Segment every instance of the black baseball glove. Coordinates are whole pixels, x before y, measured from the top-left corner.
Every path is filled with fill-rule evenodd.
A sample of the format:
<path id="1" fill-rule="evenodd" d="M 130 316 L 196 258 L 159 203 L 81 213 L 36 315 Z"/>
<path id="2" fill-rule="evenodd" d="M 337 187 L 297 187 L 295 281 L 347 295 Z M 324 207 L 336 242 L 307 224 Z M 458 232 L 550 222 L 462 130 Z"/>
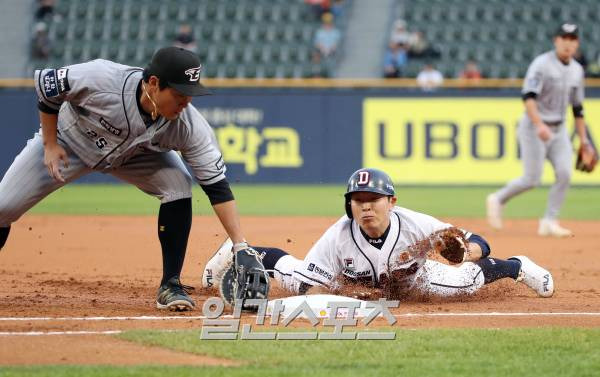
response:
<path id="1" fill-rule="evenodd" d="M 258 311 L 258 305 L 251 305 L 244 302 L 248 299 L 267 299 L 269 291 L 269 276 L 265 269 L 260 256 L 254 249 L 248 247 L 238 251 L 234 255 L 234 261 L 229 268 L 224 274 L 220 286 L 220 292 L 223 299 L 230 305 L 234 306 L 237 301 L 242 300 L 242 309 L 250 311 Z"/>

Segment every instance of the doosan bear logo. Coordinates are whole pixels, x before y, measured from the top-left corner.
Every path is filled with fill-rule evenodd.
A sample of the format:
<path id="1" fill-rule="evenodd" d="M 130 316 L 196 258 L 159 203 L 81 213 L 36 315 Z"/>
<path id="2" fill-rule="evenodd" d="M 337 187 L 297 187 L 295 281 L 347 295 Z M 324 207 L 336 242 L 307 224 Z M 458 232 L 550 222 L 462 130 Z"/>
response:
<path id="1" fill-rule="evenodd" d="M 197 82 L 198 81 L 200 77 L 200 73 L 202 66 L 198 66 L 200 67 L 191 68 L 186 70 L 184 73 L 189 76 L 189 81 L 193 82 Z"/>

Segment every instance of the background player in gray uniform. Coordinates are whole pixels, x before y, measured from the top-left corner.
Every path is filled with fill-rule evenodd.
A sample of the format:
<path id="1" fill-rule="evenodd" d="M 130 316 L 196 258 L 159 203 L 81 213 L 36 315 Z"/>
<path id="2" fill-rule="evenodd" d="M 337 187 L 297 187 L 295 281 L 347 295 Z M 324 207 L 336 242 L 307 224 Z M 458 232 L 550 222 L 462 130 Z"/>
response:
<path id="1" fill-rule="evenodd" d="M 345 197 L 346 214 L 330 227 L 313 246 L 302 261 L 282 250 L 273 248 L 254 247 L 263 257 L 264 266 L 281 285 L 294 294 L 305 294 L 311 286 L 322 286 L 334 289 L 348 282 L 382 288 L 394 278 L 395 291 L 383 290 L 401 297 L 414 291 L 442 296 L 474 293 L 485 284 L 507 277 L 521 281 L 533 289 L 542 297 L 551 297 L 554 287 L 551 274 L 524 256 L 516 256 L 505 260 L 489 257 L 490 248 L 486 240 L 480 236 L 466 231 L 462 231 L 468 242 L 467 258 L 457 267 L 426 259 L 426 254 L 417 254 L 409 252 L 413 246 L 452 226 L 430 216 L 397 206 L 393 183 L 388 175 L 378 169 L 360 169 L 350 177 Z M 205 287 L 220 283 L 219 278 L 228 265 L 230 242 L 226 242 L 206 264 L 202 282 Z M 431 245 L 427 242 L 425 253 Z"/>
<path id="2" fill-rule="evenodd" d="M 510 182 L 501 189 L 487 197 L 487 215 L 490 225 L 499 230 L 502 226 L 502 206 L 513 197 L 540 184 L 545 158 L 550 161 L 554 169 L 556 180 L 550 190 L 546 212 L 540 221 L 538 233 L 543 236 L 552 236 L 563 237 L 572 235 L 571 231 L 560 226 L 557 219 L 569 186 L 573 164 L 571 143 L 565 124 L 566 106 L 572 105 L 577 133 L 582 144 L 589 143 L 586 133 L 583 115 L 584 83 L 584 72 L 581 66 L 573 57 L 579 45 L 577 25 L 564 24 L 559 27 L 554 39 L 554 49 L 536 57 L 528 68 L 522 89 L 525 111 L 518 124 L 518 137 L 524 171 L 522 176 Z"/>
<path id="3" fill-rule="evenodd" d="M 248 247 L 241 230 L 234 198 L 225 175 L 225 166 L 212 129 L 199 112 L 189 104 L 193 96 L 210 94 L 200 83 L 201 64 L 198 57 L 191 52 L 176 47 L 168 47 L 156 51 L 147 69 L 126 66 L 104 60 L 98 60 L 56 69 L 37 70 L 34 76 L 41 122 L 41 132 L 36 133 L 13 162 L 0 183 L 0 248 L 4 247 L 12 223 L 38 202 L 55 190 L 83 175 L 96 171 L 108 173 L 161 200 L 158 218 L 158 232 L 163 258 L 163 274 L 156 301 L 157 308 L 185 310 L 194 308 L 194 302 L 188 295 L 190 287 L 182 285 L 180 280 L 192 218 L 192 179 L 181 158 L 191 167 L 194 178 L 203 188 L 228 235 L 233 239 L 235 252 L 244 252 Z"/>

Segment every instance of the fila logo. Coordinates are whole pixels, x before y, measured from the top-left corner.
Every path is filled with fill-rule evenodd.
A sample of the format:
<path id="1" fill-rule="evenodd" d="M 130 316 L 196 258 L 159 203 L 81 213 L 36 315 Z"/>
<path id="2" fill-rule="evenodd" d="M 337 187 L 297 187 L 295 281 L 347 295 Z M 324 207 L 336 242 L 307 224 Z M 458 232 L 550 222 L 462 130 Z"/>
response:
<path id="1" fill-rule="evenodd" d="M 358 173 L 358 179 L 357 184 L 360 185 L 365 185 L 369 183 L 370 177 L 370 173 L 367 171 L 362 171 Z"/>
<path id="2" fill-rule="evenodd" d="M 544 275 L 543 288 L 544 292 L 546 292 L 550 289 L 548 289 L 549 279 L 549 274 L 545 274 L 547 275 Z"/>
<path id="3" fill-rule="evenodd" d="M 344 259 L 345 267 L 348 269 L 354 269 L 355 267 L 354 263 L 353 258 L 346 258 Z"/>
<path id="4" fill-rule="evenodd" d="M 212 287 L 213 285 L 213 281 L 212 283 L 213 278 L 212 269 L 207 269 L 206 272 L 206 279 L 207 287 Z"/>
<path id="5" fill-rule="evenodd" d="M 189 81 L 193 82 L 197 82 L 198 81 L 200 77 L 200 73 L 202 66 L 198 66 L 200 67 L 191 68 L 186 70 L 184 73 L 189 76 Z"/>

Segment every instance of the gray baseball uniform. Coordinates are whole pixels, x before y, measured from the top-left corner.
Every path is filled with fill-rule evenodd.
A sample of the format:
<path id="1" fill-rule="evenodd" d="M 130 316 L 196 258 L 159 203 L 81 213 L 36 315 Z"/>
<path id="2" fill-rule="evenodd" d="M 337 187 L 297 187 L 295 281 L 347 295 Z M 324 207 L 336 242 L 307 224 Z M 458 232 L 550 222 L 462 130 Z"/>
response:
<path id="1" fill-rule="evenodd" d="M 546 143 L 537 136 L 535 127 L 525 111 L 519 122 L 517 133 L 524 169 L 524 175 L 510 182 L 496 193 L 499 202 L 504 203 L 520 193 L 539 185 L 543 171 L 543 165 L 546 158 L 550 161 L 554 169 L 556 180 L 550 190 L 546 212 L 543 218 L 550 219 L 557 218 L 569 186 L 572 169 L 572 148 L 569 136 L 565 125 L 565 113 L 568 105 L 582 105 L 584 97 L 584 73 L 580 64 L 572 58 L 569 64 L 562 63 L 557 57 L 556 52 L 552 50 L 536 57 L 529 67 L 523 85 L 522 94 L 535 93 L 537 106 L 541 118 L 550 128 L 554 136 Z"/>
<path id="2" fill-rule="evenodd" d="M 176 120 L 168 120 L 160 117 L 149 126 L 145 123 L 138 107 L 136 92 L 142 78 L 142 69 L 123 65 L 103 60 L 96 60 L 89 62 L 65 67 L 61 69 L 46 69 L 36 71 L 34 76 L 36 92 L 41 102 L 52 109 L 59 110 L 58 121 L 58 142 L 67 151 L 69 166 L 61 171 L 66 182 L 58 182 L 50 176 L 44 164 L 44 150 L 41 132 L 36 133 L 17 157 L 0 183 L 0 227 L 8 226 L 39 201 L 55 190 L 83 175 L 95 171 L 107 173 L 135 185 L 143 191 L 158 198 L 164 203 L 191 197 L 192 178 L 186 169 L 181 158 L 189 165 L 196 180 L 203 185 L 209 185 L 224 179 L 225 166 L 213 131 L 199 112 L 192 106 L 187 106 Z"/>

